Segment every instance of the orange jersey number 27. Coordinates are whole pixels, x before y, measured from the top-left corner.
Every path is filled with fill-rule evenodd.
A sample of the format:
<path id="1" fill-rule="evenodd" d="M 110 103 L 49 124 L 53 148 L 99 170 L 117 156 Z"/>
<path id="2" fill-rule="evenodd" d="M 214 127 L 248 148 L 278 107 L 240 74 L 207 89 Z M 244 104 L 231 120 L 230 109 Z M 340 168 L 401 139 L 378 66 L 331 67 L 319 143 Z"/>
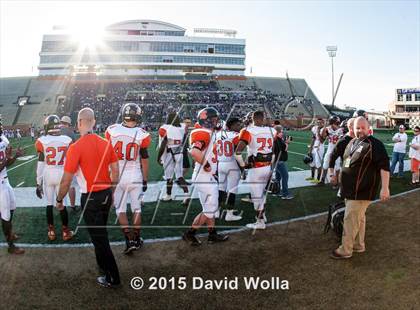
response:
<path id="1" fill-rule="evenodd" d="M 46 150 L 46 164 L 49 165 L 63 165 L 64 163 L 65 156 L 67 151 L 67 146 L 63 146 L 59 147 L 48 147 Z M 60 154 L 57 153 L 62 153 L 60 157 Z"/>

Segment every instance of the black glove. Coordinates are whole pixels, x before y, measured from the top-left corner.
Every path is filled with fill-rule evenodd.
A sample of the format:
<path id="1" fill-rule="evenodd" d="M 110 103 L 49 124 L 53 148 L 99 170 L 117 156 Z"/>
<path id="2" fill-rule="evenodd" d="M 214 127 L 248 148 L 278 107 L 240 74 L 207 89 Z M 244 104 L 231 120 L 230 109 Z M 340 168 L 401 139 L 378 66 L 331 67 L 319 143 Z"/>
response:
<path id="1" fill-rule="evenodd" d="M 36 194 L 39 199 L 42 199 L 43 197 L 43 190 L 41 185 L 37 185 L 36 190 Z"/>
<path id="2" fill-rule="evenodd" d="M 143 181 L 143 192 L 146 192 L 147 190 L 147 181 Z"/>

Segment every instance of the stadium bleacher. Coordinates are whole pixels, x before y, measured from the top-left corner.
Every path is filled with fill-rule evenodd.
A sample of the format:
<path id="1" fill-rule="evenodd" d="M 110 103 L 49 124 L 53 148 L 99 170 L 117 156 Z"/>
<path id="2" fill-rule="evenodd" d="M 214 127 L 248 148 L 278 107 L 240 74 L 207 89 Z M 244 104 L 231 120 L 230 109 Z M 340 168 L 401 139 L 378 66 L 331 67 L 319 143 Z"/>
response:
<path id="1" fill-rule="evenodd" d="M 18 116 L 17 124 L 34 124 L 39 126 L 46 115 L 54 113 L 74 116 L 82 107 L 90 107 L 100 114 L 97 123 L 102 129 L 116 121 L 121 107 L 126 102 L 136 102 L 144 109 L 144 124 L 151 128 L 156 128 L 165 120 L 168 112 L 173 111 L 178 111 L 181 117 L 190 117 L 194 119 L 198 110 L 209 105 L 214 106 L 218 109 L 223 119 L 232 116 L 242 117 L 251 111 L 259 109 L 266 111 L 270 117 L 275 119 L 288 118 L 292 119 L 301 118 L 311 118 L 314 114 L 319 117 L 328 117 L 328 111 L 323 107 L 307 84 L 304 79 L 291 79 L 292 91 L 287 80 L 283 78 L 265 78 L 255 77 L 236 79 L 200 79 L 196 80 L 180 78 L 176 80 L 164 79 L 159 80 L 135 79 L 113 79 L 109 78 L 57 79 L 22 78 L 11 81 L 2 81 L 1 111 L 3 118 L 9 120 L 6 124 L 10 125 L 16 115 L 17 107 L 11 103 L 16 101 L 17 97 L 25 94 L 30 97 L 31 104 L 25 105 Z M 65 98 L 58 104 L 58 96 Z"/>

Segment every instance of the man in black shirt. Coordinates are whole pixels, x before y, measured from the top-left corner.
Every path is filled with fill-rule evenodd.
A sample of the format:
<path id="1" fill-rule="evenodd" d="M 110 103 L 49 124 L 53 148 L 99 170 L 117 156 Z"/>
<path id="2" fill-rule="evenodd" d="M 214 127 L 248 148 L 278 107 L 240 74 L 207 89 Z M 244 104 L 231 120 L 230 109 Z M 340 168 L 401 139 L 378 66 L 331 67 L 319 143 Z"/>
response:
<path id="1" fill-rule="evenodd" d="M 354 251 L 360 253 L 365 251 L 365 245 L 364 241 L 366 220 L 365 215 L 366 210 L 372 200 L 376 198 L 379 187 L 381 184 L 380 199 L 384 201 L 388 200 L 390 195 L 389 190 L 389 158 L 382 142 L 369 134 L 369 124 L 365 118 L 361 117 L 356 117 L 354 128 L 356 138 L 350 141 L 345 150 L 343 158 L 343 164 L 340 176 L 341 178 L 341 197 L 345 199 L 346 208 L 344 217 L 342 243 L 341 246 L 332 252 L 331 257 L 335 259 L 342 259 L 351 258 Z"/>

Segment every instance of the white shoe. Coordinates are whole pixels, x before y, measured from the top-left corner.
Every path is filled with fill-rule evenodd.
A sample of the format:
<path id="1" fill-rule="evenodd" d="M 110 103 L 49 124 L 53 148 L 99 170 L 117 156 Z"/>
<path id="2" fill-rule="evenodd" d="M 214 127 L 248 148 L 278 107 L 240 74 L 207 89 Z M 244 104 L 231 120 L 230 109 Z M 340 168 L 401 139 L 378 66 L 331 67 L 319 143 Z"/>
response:
<path id="1" fill-rule="evenodd" d="M 238 215 L 234 215 L 233 212 L 233 210 L 228 210 L 225 217 L 225 221 L 238 221 L 242 219 L 242 217 Z"/>
<path id="2" fill-rule="evenodd" d="M 167 195 L 163 196 L 161 200 L 164 201 L 171 201 L 172 199 L 171 195 L 165 194 Z"/>
<path id="3" fill-rule="evenodd" d="M 256 230 L 257 229 L 262 229 L 260 230 L 266 229 L 266 226 L 263 220 L 259 219 L 261 220 L 257 220 L 257 222 L 248 224 L 245 226 L 248 228 Z"/>
<path id="4" fill-rule="evenodd" d="M 265 214 L 265 211 L 263 214 L 263 219 L 264 223 L 267 223 L 267 218 Z M 257 216 L 255 216 L 255 219 L 258 220 Z"/>

